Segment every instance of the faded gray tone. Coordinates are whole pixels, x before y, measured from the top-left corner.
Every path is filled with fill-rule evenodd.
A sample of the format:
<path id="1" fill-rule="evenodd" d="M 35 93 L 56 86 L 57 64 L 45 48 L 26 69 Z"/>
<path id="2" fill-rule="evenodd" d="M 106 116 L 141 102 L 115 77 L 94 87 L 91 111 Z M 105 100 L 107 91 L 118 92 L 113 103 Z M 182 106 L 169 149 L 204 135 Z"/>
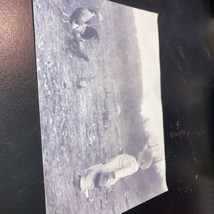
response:
<path id="1" fill-rule="evenodd" d="M 44 1 L 34 0 L 34 10 L 37 54 L 37 64 L 43 151 L 43 157 L 45 181 L 47 214 L 87 213 L 120 213 L 157 195 L 164 191 L 162 187 L 163 179 L 160 175 L 155 162 L 149 170 L 139 171 L 132 176 L 123 179 L 113 186 L 112 191 L 94 189 L 89 192 L 89 199 L 73 185 L 74 179 L 76 173 L 82 174 L 83 170 L 93 165 L 104 162 L 121 153 L 127 153 L 136 157 L 138 153 L 149 141 L 150 135 L 144 131 L 145 120 L 141 117 L 142 88 L 141 65 L 132 9 L 105 1 L 96 1 L 48 0 Z M 78 7 L 88 7 L 86 6 L 98 8 L 104 17 L 102 22 L 94 24 L 100 36 L 100 41 L 92 40 L 85 43 L 83 49 L 84 53 L 89 57 L 90 61 L 86 62 L 70 50 L 71 31 L 69 24 L 62 22 L 62 12 L 71 13 Z"/>

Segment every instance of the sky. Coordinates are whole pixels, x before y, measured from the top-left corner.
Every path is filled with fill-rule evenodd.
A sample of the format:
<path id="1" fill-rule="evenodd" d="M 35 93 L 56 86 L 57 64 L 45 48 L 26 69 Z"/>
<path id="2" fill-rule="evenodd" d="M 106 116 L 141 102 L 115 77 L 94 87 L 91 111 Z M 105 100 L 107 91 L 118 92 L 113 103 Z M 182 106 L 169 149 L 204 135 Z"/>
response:
<path id="1" fill-rule="evenodd" d="M 155 146 L 156 150 L 156 158 L 164 160 L 157 164 L 160 170 L 165 176 L 165 163 L 164 146 L 163 123 L 162 105 L 161 96 L 160 68 L 159 48 L 158 25 L 158 14 L 137 9 L 133 9 L 134 16 L 138 42 L 139 46 L 140 58 L 142 63 L 141 67 L 142 71 L 142 76 L 143 94 L 141 108 L 141 115 L 148 120 L 146 124 L 146 131 L 151 135 L 149 143 L 152 145 L 159 145 Z"/>

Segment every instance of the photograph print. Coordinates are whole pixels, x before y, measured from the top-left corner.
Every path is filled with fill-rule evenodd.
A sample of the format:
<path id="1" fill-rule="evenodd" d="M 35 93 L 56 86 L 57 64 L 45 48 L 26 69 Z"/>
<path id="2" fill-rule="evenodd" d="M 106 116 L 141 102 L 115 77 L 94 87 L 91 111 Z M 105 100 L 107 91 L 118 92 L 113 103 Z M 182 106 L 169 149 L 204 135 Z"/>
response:
<path id="1" fill-rule="evenodd" d="M 160 76 L 158 25 L 158 14 L 134 8 L 105 0 L 33 0 L 36 53 L 40 116 L 44 175 L 46 206 L 46 214 L 115 214 L 122 213 L 154 197 L 167 191 L 165 161 Z"/>

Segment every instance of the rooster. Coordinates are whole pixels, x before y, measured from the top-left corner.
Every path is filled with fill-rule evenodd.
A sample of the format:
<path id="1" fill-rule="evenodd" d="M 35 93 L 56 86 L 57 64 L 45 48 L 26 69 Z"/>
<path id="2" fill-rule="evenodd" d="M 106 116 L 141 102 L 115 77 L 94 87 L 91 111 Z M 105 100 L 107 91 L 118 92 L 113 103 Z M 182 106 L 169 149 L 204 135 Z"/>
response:
<path id="1" fill-rule="evenodd" d="M 102 14 L 92 9 L 88 9 L 80 7 L 81 8 L 77 8 L 70 16 L 67 14 L 63 13 L 63 15 L 70 19 L 68 20 L 64 20 L 63 18 L 63 22 L 68 23 L 72 24 L 71 25 L 72 32 L 75 38 L 81 40 L 79 41 L 84 41 L 92 38 L 99 39 L 98 32 L 93 28 L 89 26 L 91 22 L 92 19 L 98 19 L 100 22 L 102 19 Z"/>

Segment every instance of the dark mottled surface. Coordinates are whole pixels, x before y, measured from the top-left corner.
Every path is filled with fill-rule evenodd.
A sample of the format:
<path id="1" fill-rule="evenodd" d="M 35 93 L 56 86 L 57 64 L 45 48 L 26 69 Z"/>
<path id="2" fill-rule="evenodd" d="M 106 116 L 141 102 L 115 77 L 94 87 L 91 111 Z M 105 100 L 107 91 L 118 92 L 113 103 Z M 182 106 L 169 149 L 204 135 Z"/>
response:
<path id="1" fill-rule="evenodd" d="M 194 0 L 184 1 L 171 1 L 167 0 L 161 1 L 151 0 L 147 1 L 117 1 L 159 13 L 160 53 L 162 81 L 162 94 L 164 118 L 167 173 L 167 180 L 169 192 L 150 201 L 126 213 L 167 213 L 171 214 L 190 213 L 214 213 L 213 205 L 208 201 L 213 201 L 213 143 L 213 95 L 214 65 L 212 44 L 208 43 L 207 25 L 212 19 L 210 14 L 209 1 Z M 211 34 L 211 41 L 214 35 Z"/>
<path id="2" fill-rule="evenodd" d="M 45 213 L 43 176 L 42 169 L 42 160 L 40 136 L 38 101 L 35 62 L 35 54 L 34 50 L 32 9 L 31 1 L 22 0 L 18 1 L 14 0 L 0 1 L 0 214 L 22 214 L 26 213 L 37 214 L 41 214 Z"/>

